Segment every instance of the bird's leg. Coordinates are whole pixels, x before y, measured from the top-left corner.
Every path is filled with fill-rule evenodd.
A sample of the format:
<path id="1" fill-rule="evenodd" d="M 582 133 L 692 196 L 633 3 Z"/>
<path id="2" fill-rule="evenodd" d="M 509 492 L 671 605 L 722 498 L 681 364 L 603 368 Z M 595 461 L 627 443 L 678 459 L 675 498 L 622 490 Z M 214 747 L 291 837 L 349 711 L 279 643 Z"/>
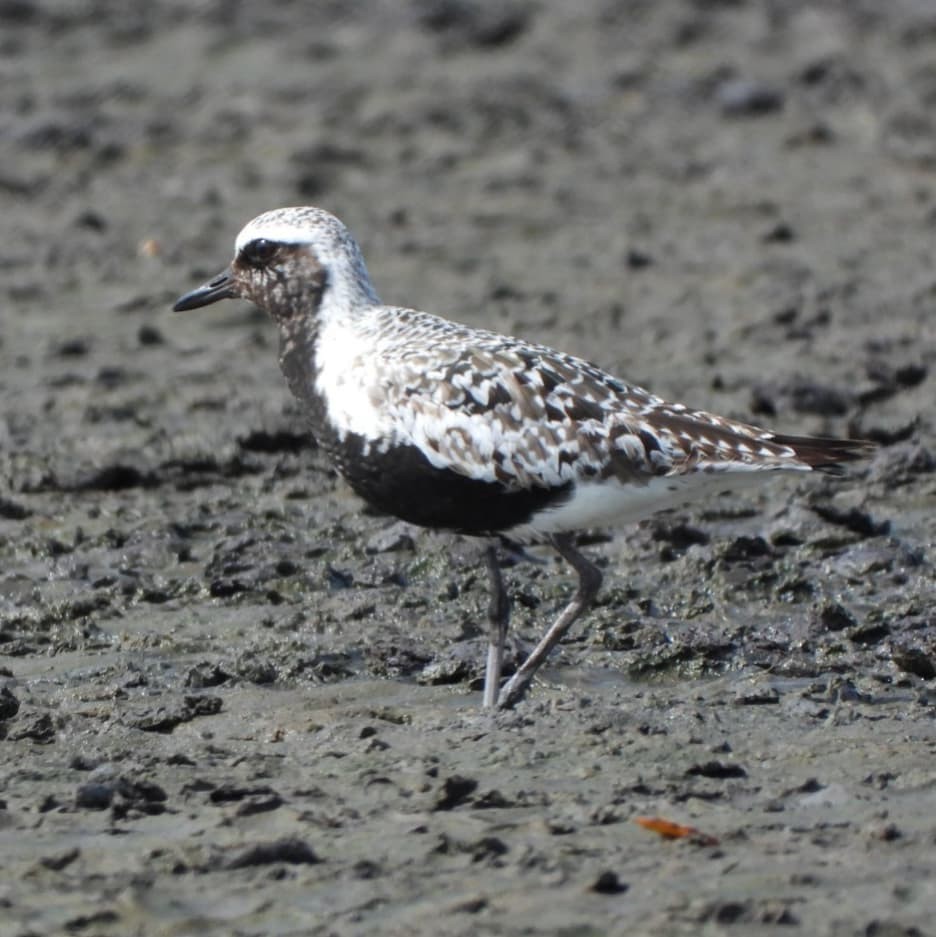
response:
<path id="1" fill-rule="evenodd" d="M 488 571 L 491 591 L 488 613 L 489 625 L 489 640 L 483 701 L 484 708 L 493 708 L 497 702 L 510 610 L 509 596 L 504 586 L 499 564 L 496 544 L 490 544 L 486 551 L 486 563 Z"/>
<path id="2" fill-rule="evenodd" d="M 591 605 L 601 586 L 602 576 L 600 570 L 576 549 L 571 534 L 556 534 L 551 537 L 550 543 L 565 560 L 575 569 L 579 579 L 576 591 L 572 599 L 517 671 L 504 686 L 497 698 L 497 708 L 509 708 L 521 698 L 538 669 L 554 647 L 563 637 L 571 626 Z"/>

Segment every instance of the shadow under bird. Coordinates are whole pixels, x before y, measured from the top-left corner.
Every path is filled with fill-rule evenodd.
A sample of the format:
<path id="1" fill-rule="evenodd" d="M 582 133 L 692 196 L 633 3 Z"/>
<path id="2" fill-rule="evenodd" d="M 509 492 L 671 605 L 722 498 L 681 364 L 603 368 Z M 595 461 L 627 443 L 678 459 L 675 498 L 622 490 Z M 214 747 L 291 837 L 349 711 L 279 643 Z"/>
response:
<path id="1" fill-rule="evenodd" d="M 484 706 L 509 707 L 521 697 L 550 651 L 593 601 L 603 580 L 599 569 L 576 549 L 574 533 L 587 527 L 632 522 L 699 497 L 756 482 L 779 470 L 838 472 L 842 464 L 868 455 L 873 447 L 868 442 L 783 435 L 664 400 L 585 361 L 541 345 L 460 324 L 420 311 L 383 305 L 376 294 L 357 243 L 339 219 L 317 207 L 290 207 L 267 212 L 250 221 L 238 235 L 231 267 L 175 302 L 175 311 L 191 310 L 228 298 L 246 298 L 268 313 L 280 330 L 280 369 L 308 416 L 314 436 L 355 492 L 375 508 L 417 525 L 491 539 L 485 555 L 491 586 Z M 497 542 L 550 544 L 576 571 L 579 583 L 571 600 L 516 672 L 501 687 L 501 672 L 510 608 L 497 557 Z"/>

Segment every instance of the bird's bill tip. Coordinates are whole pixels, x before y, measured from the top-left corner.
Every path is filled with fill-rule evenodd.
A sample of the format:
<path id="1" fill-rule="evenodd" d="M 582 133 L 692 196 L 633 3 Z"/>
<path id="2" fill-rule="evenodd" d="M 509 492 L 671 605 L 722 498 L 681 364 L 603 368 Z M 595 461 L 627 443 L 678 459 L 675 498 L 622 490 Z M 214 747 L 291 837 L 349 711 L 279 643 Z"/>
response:
<path id="1" fill-rule="evenodd" d="M 232 271 L 228 268 L 217 276 L 201 286 L 181 296 L 174 304 L 173 311 L 177 312 L 186 311 L 202 307 L 224 299 L 237 298 L 239 293 Z"/>

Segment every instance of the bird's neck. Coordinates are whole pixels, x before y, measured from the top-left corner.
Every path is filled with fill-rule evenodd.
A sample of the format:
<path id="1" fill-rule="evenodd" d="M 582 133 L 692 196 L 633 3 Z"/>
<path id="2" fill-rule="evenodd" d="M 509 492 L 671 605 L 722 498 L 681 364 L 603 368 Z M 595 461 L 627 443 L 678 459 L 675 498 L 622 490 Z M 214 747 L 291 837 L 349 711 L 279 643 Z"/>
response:
<path id="1" fill-rule="evenodd" d="M 353 241 L 339 256 L 329 257 L 326 265 L 328 270 L 326 287 L 322 296 L 319 312 L 320 318 L 327 319 L 334 315 L 345 317 L 378 305 L 380 301 L 372 283 L 362 254 Z"/>
<path id="2" fill-rule="evenodd" d="M 319 375 L 329 351 L 322 348 L 323 335 L 327 338 L 332 358 L 339 357 L 352 346 L 358 347 L 358 336 L 369 336 L 379 307 L 376 294 L 366 277 L 355 282 L 362 288 L 352 291 L 334 289 L 335 283 L 331 281 L 322 293 L 314 309 L 278 321 L 280 340 L 279 364 L 293 395 L 307 404 L 314 424 L 322 420 L 324 403 L 319 399 L 320 390 L 317 386 Z"/>

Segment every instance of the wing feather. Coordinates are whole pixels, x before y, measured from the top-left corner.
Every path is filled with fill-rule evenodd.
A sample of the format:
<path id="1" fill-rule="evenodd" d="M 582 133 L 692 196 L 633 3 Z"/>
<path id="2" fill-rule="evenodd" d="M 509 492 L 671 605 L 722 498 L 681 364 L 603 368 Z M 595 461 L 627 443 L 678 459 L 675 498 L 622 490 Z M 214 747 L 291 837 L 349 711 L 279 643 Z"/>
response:
<path id="1" fill-rule="evenodd" d="M 435 465 L 481 481 L 498 482 L 510 488 L 561 487 L 572 481 L 613 477 L 622 482 L 644 484 L 655 476 L 793 468 L 833 470 L 837 462 L 867 454 L 844 442 L 829 449 L 828 441 L 779 436 L 751 425 L 669 403 L 639 387 L 629 385 L 588 362 L 547 348 L 408 310 L 388 310 L 396 318 L 382 323 L 383 398 L 402 441 L 417 445 Z"/>

